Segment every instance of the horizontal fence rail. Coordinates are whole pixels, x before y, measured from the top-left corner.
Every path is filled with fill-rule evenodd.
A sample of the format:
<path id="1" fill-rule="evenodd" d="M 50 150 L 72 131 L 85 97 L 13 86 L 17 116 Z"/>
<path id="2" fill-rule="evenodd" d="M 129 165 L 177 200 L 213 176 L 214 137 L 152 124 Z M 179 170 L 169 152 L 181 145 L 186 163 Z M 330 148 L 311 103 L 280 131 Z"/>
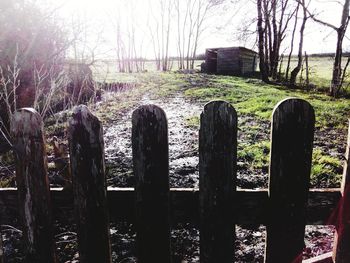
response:
<path id="1" fill-rule="evenodd" d="M 233 211 L 238 210 L 239 212 L 234 219 L 236 224 L 245 225 L 252 225 L 267 224 L 268 218 L 267 214 L 268 204 L 268 190 L 254 190 L 238 189 L 235 196 L 232 200 L 229 209 Z M 188 188 L 170 188 L 169 196 L 170 216 L 170 222 L 173 224 L 189 222 L 195 225 L 199 225 L 199 190 Z M 336 188 L 328 189 L 310 189 L 307 207 L 306 224 L 311 225 L 323 225 L 330 224 L 329 219 L 342 197 L 340 190 Z M 112 222 L 126 221 L 135 222 L 135 217 L 134 205 L 135 201 L 135 193 L 134 188 L 124 188 L 108 187 L 107 192 L 109 211 L 109 217 Z M 0 202 L 1 224 L 9 224 L 14 222 L 14 218 L 18 218 L 18 207 L 17 192 L 16 188 L 0 188 Z M 72 196 L 68 195 L 62 188 L 51 188 L 51 192 L 53 212 L 56 219 L 65 218 L 73 216 L 73 207 Z"/>
<path id="2" fill-rule="evenodd" d="M 350 211 L 349 176 L 350 128 L 341 189 L 309 189 L 315 118 L 312 106 L 304 100 L 291 98 L 280 102 L 274 109 L 271 125 L 271 144 L 269 178 L 269 188 L 256 190 L 236 189 L 237 153 L 237 113 L 231 105 L 223 101 L 213 101 L 206 105 L 201 116 L 199 136 L 199 189 L 183 188 L 169 188 L 169 171 L 167 119 L 163 110 L 154 105 L 141 106 L 132 115 L 132 142 L 135 188 L 120 188 L 106 187 L 102 124 L 85 106 L 77 106 L 69 123 L 70 166 L 73 183 L 71 189 L 48 188 L 47 165 L 42 120 L 33 109 L 22 109 L 17 112 L 11 129 L 15 145 L 17 182 L 18 188 L 0 188 L 0 223 L 11 224 L 16 218 L 22 226 L 26 252 L 26 262 L 56 262 L 52 232 L 52 219 L 63 220 L 74 219 L 77 225 L 80 262 L 111 262 L 111 252 L 109 230 L 109 222 L 126 221 L 135 224 L 138 262 L 144 263 L 171 262 L 170 228 L 178 223 L 191 223 L 200 229 L 200 261 L 204 263 L 219 262 L 234 262 L 235 225 L 266 225 L 267 236 L 266 240 L 265 263 L 281 263 L 302 262 L 305 224 L 317 225 L 328 224 L 335 225 L 337 231 L 332 257 L 328 254 L 309 262 L 350 262 Z"/>

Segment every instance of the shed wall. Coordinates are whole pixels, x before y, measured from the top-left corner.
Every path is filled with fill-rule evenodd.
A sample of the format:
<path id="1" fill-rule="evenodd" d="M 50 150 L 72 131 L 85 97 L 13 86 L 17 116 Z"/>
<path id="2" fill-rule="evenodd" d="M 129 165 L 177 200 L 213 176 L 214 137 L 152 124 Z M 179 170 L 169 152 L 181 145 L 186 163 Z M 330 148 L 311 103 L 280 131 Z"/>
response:
<path id="1" fill-rule="evenodd" d="M 241 71 L 239 61 L 239 49 L 219 49 L 217 53 L 217 73 L 219 74 L 236 75 L 240 75 Z"/>
<path id="2" fill-rule="evenodd" d="M 206 52 L 206 57 L 205 61 L 206 71 L 208 73 L 216 73 L 217 71 L 217 49 L 207 49 Z"/>
<path id="3" fill-rule="evenodd" d="M 256 70 L 257 56 L 255 52 L 248 49 L 242 48 L 236 47 L 238 48 L 223 48 L 217 49 L 217 62 L 216 73 L 220 74 L 229 75 L 238 75 L 238 76 L 253 72 Z"/>

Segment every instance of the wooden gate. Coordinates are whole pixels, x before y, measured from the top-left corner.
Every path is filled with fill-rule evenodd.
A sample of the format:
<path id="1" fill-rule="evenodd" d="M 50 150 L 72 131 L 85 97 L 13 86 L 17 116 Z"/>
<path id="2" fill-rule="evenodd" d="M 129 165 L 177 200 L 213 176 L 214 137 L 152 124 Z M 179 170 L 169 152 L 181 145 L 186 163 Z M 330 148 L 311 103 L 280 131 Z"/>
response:
<path id="1" fill-rule="evenodd" d="M 348 144 L 341 189 L 309 189 L 315 118 L 312 106 L 304 100 L 293 98 L 281 101 L 274 109 L 271 126 L 271 143 L 269 181 L 269 190 L 236 189 L 237 149 L 237 113 L 231 105 L 223 101 L 214 101 L 207 104 L 201 114 L 199 137 L 199 189 L 169 189 L 168 133 L 166 116 L 163 110 L 153 105 L 142 106 L 134 111 L 132 118 L 132 142 L 135 188 L 106 188 L 102 125 L 96 117 L 92 115 L 86 106 L 76 106 L 69 124 L 69 139 L 74 201 L 60 188 L 50 189 L 47 176 L 47 165 L 42 121 L 38 113 L 31 109 L 22 109 L 15 113 L 12 128 L 16 158 L 17 189 L 0 189 L 0 210 L 2 223 L 8 223 L 19 214 L 23 225 L 24 240 L 26 245 L 26 262 L 56 262 L 52 225 L 52 217 L 66 207 L 74 207 L 77 226 L 80 262 L 112 262 L 109 235 L 109 221 L 128 221 L 135 224 L 137 235 L 137 261 L 143 263 L 157 262 L 162 263 L 171 262 L 171 251 L 170 232 L 171 226 L 179 222 L 189 222 L 198 225 L 200 230 L 200 263 L 234 262 L 235 224 L 265 224 L 267 230 L 265 263 L 282 263 L 301 262 L 304 245 L 305 224 L 321 225 L 326 223 L 332 214 L 337 231 L 333 254 L 306 262 L 350 262 L 350 231 L 349 156 L 350 140 Z"/>

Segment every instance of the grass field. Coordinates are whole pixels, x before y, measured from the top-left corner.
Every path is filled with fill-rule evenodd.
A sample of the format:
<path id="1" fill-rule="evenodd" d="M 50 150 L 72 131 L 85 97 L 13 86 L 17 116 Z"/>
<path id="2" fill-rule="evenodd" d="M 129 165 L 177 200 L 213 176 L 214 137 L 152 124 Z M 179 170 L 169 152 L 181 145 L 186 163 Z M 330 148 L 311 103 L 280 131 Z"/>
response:
<path id="1" fill-rule="evenodd" d="M 281 100 L 288 97 L 297 97 L 307 100 L 314 107 L 316 115 L 316 122 L 315 145 L 313 157 L 312 180 L 313 185 L 339 186 L 342 170 L 342 160 L 345 149 L 350 107 L 350 100 L 345 98 L 335 99 L 328 96 L 322 91 L 313 90 L 309 91 L 288 89 L 282 86 L 267 85 L 256 79 L 202 74 L 198 73 L 192 74 L 183 74 L 174 72 L 164 73 L 151 71 L 142 73 L 122 74 L 110 71 L 105 76 L 108 81 L 127 82 L 139 82 L 141 92 L 127 93 L 124 101 L 110 105 L 110 109 L 118 108 L 122 105 L 128 107 L 128 101 L 137 101 L 143 92 L 151 92 L 163 97 L 175 92 L 182 92 L 189 100 L 207 102 L 214 99 L 221 99 L 230 102 L 236 109 L 239 116 L 242 120 L 239 128 L 241 132 L 251 136 L 262 133 L 265 139 L 247 142 L 240 142 L 238 154 L 240 158 L 249 160 L 253 168 L 265 171 L 268 169 L 268 155 L 270 142 L 268 138 L 269 130 L 269 122 L 273 108 Z M 313 71 L 311 80 L 323 83 L 330 82 L 332 62 L 325 58 L 312 58 L 309 63 Z M 195 127 L 199 125 L 199 116 L 188 116 L 187 120 L 188 124 Z M 102 111 L 100 116 L 107 120 L 112 117 Z M 246 119 L 252 119 L 245 123 Z"/>
<path id="2" fill-rule="evenodd" d="M 237 110 L 239 117 L 252 116 L 255 121 L 257 127 L 250 122 L 246 123 L 243 122 L 239 128 L 242 133 L 252 133 L 257 132 L 269 134 L 269 131 L 262 131 L 263 123 L 269 122 L 274 107 L 279 101 L 288 97 L 298 97 L 306 100 L 315 108 L 316 120 L 315 145 L 313 157 L 312 180 L 312 184 L 317 185 L 329 185 L 334 186 L 339 185 L 342 171 L 341 166 L 341 162 L 345 149 L 346 138 L 350 108 L 350 100 L 346 99 L 333 99 L 326 95 L 322 94 L 297 90 L 291 90 L 278 86 L 273 86 L 264 84 L 257 80 L 223 76 L 210 76 L 208 84 L 204 86 L 200 86 L 186 90 L 185 94 L 192 99 L 208 101 L 215 99 L 221 99 L 230 102 Z M 268 164 L 269 140 L 262 140 L 246 144 L 244 142 L 239 145 L 238 151 L 238 155 L 244 158 L 249 158 L 254 161 L 253 165 L 267 170 Z"/>
<path id="3" fill-rule="evenodd" d="M 332 75 L 332 71 L 334 59 L 331 57 L 309 57 L 310 83 L 314 83 L 318 90 L 328 90 L 331 82 Z M 350 94 L 349 87 L 348 87 L 350 83 L 348 78 L 347 80 L 346 78 L 344 87 L 347 94 Z M 291 63 L 291 69 L 297 64 L 297 58 L 292 56 Z M 287 62 L 285 57 L 282 66 L 282 72 L 285 72 Z M 346 63 L 347 58 L 343 58 L 342 63 L 343 68 Z M 306 77 L 305 73 L 305 69 L 304 69 L 302 77 L 304 81 Z M 300 73 L 297 80 L 300 81 Z M 304 66 L 305 68 L 305 63 Z"/>
<path id="4" fill-rule="evenodd" d="M 304 90 L 289 89 L 283 86 L 267 85 L 257 79 L 226 76 L 209 75 L 200 73 L 186 74 L 174 71 L 165 73 L 151 70 L 141 73 L 117 73 L 112 62 L 95 68 L 94 74 L 97 81 L 102 81 L 126 83 L 136 83 L 136 88 L 125 91 L 115 98 L 103 102 L 100 106 L 93 103 L 89 105 L 105 126 L 115 121 L 139 104 L 145 94 L 160 98 L 166 103 L 169 95 L 179 94 L 192 103 L 203 105 L 211 100 L 221 99 L 229 102 L 235 107 L 239 118 L 239 131 L 238 160 L 241 166 L 241 170 L 249 173 L 262 174 L 266 175 L 268 170 L 270 143 L 269 137 L 270 129 L 270 119 L 274 107 L 279 101 L 288 97 L 298 97 L 306 100 L 314 107 L 316 115 L 316 125 L 314 149 L 313 153 L 312 186 L 340 186 L 342 170 L 342 162 L 345 150 L 350 108 L 350 99 L 344 98 L 335 99 L 327 95 L 322 91 L 312 90 L 308 91 Z M 70 112 L 66 112 L 61 119 L 54 118 L 47 120 L 46 125 L 47 138 L 57 135 L 65 135 L 66 121 Z M 311 64 L 326 80 L 330 80 L 331 74 L 327 73 L 331 68 L 331 62 L 326 66 L 326 58 L 319 59 L 315 58 Z M 188 126 L 199 129 L 199 115 L 194 116 L 188 115 L 185 120 Z M 148 62 L 148 68 L 152 67 L 152 62 Z"/>

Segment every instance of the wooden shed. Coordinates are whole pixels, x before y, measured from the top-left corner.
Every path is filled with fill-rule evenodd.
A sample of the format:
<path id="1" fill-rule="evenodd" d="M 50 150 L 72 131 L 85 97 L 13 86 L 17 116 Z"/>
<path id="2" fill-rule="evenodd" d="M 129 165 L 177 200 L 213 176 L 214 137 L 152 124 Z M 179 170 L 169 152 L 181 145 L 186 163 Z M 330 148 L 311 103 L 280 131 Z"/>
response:
<path id="1" fill-rule="evenodd" d="M 206 49 L 205 59 L 205 63 L 202 71 L 209 73 L 215 74 L 232 75 L 240 76 L 255 72 L 256 68 L 258 55 L 255 51 L 242 47 L 227 47 L 225 48 L 210 48 Z"/>

